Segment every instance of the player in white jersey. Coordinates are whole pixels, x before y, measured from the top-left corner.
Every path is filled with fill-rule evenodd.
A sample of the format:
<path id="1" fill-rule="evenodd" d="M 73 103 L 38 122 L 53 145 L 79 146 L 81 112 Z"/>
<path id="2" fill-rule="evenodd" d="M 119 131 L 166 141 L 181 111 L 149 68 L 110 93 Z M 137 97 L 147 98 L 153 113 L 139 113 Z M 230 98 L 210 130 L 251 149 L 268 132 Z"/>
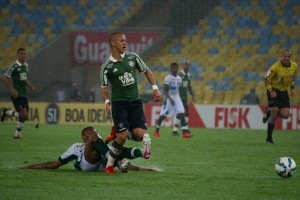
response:
<path id="1" fill-rule="evenodd" d="M 75 143 L 69 147 L 67 151 L 62 154 L 58 159 L 53 161 L 25 166 L 21 169 L 56 169 L 63 165 L 67 164 L 71 161 L 75 160 L 73 167 L 74 170 L 89 171 L 103 171 L 105 167 L 107 160 L 107 156 L 109 151 L 109 147 L 104 143 L 102 139 L 97 132 L 94 127 L 87 127 L 82 130 L 82 138 L 84 143 Z M 153 169 L 139 167 L 131 165 L 128 161 L 123 160 L 119 159 L 121 160 L 116 160 L 115 165 L 119 168 L 121 172 L 127 172 L 127 170 L 144 171 L 157 171 Z M 137 157 L 142 157 L 142 154 L 139 149 L 135 148 L 127 148 L 124 152 L 123 157 L 131 159 Z M 130 152 L 130 155 L 128 157 L 128 153 L 125 152 Z"/>
<path id="2" fill-rule="evenodd" d="M 176 115 L 180 118 L 182 131 L 182 137 L 184 138 L 188 138 L 192 136 L 192 135 L 188 129 L 184 116 L 184 107 L 182 101 L 180 97 L 179 89 L 182 83 L 182 79 L 181 77 L 177 75 L 178 71 L 178 67 L 179 68 L 177 63 L 171 63 L 170 67 L 171 73 L 166 76 L 164 80 L 164 89 L 165 101 L 160 113 L 160 116 L 156 125 L 156 129 L 154 133 L 155 138 L 156 137 L 160 137 L 159 129 L 160 129 L 161 124 L 165 118 L 170 117 Z M 179 136 L 178 132 L 176 135 L 172 134 L 175 136 Z"/>

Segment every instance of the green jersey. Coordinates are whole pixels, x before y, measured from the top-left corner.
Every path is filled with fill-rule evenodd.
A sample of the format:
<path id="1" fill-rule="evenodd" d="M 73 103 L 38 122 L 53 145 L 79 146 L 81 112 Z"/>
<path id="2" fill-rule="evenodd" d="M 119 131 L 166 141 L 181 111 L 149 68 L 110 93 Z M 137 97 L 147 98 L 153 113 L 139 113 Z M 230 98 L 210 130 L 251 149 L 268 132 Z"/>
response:
<path id="1" fill-rule="evenodd" d="M 28 75 L 29 67 L 27 63 L 26 62 L 23 66 L 20 62 L 17 61 L 11 65 L 5 73 L 6 76 L 11 77 L 13 84 L 14 87 L 17 91 L 19 96 L 25 97 L 27 96 L 26 87 L 27 87 Z"/>
<path id="2" fill-rule="evenodd" d="M 191 73 L 186 73 L 182 70 L 178 72 L 178 74 L 182 79 L 182 84 L 180 88 L 180 95 L 181 99 L 183 102 L 187 102 L 188 100 L 188 87 L 191 86 L 191 82 L 192 76 L 191 78 Z"/>
<path id="3" fill-rule="evenodd" d="M 145 72 L 148 68 L 147 66 L 137 54 L 129 52 L 126 52 L 121 55 L 122 57 L 122 61 L 118 61 L 111 56 L 106 62 L 102 65 L 100 73 L 100 83 L 101 87 L 107 87 L 109 81 L 111 85 L 111 101 L 132 101 L 140 99 L 138 91 L 138 88 L 136 72 L 137 70 L 140 72 Z"/>

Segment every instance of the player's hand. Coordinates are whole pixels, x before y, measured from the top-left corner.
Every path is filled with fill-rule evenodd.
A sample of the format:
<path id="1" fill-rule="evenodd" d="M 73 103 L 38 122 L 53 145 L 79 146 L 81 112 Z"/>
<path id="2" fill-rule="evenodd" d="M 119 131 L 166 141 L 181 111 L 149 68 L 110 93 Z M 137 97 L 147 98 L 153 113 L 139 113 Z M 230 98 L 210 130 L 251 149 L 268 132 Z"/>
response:
<path id="1" fill-rule="evenodd" d="M 158 89 L 154 89 L 156 90 L 153 90 L 153 97 L 155 102 L 158 102 L 162 100 L 161 94 L 159 90 Z"/>
<path id="2" fill-rule="evenodd" d="M 192 96 L 192 99 L 193 103 L 196 103 L 196 100 L 194 96 Z"/>
<path id="3" fill-rule="evenodd" d="M 105 101 L 106 112 L 109 112 L 111 109 L 111 103 L 108 99 L 106 100 Z"/>
<path id="4" fill-rule="evenodd" d="M 170 100 L 171 105 L 175 105 L 175 102 L 171 97 Z"/>
<path id="5" fill-rule="evenodd" d="M 35 86 L 36 85 L 32 84 L 28 86 L 30 87 L 29 88 L 31 92 L 35 90 Z"/>
<path id="6" fill-rule="evenodd" d="M 276 98 L 277 96 L 276 92 L 273 90 L 270 92 L 270 94 L 272 98 Z"/>

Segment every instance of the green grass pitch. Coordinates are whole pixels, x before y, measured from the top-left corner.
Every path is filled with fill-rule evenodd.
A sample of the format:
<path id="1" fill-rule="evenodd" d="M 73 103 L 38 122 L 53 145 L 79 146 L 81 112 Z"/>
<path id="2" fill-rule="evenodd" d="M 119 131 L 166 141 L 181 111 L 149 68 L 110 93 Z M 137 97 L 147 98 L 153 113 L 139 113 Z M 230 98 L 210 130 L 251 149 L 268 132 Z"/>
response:
<path id="1" fill-rule="evenodd" d="M 194 135 L 192 138 L 187 139 L 171 136 L 171 128 L 161 128 L 161 138 L 152 138 L 152 152 L 151 157 L 148 161 L 141 158 L 130 161 L 132 164 L 146 167 L 159 168 L 162 172 L 135 172 L 111 174 L 88 172 L 73 171 L 71 163 L 56 170 L 22 170 L 18 167 L 30 164 L 55 160 L 72 144 L 81 140 L 80 133 L 84 125 L 40 125 L 39 129 L 35 129 L 33 124 L 26 124 L 23 132 L 24 140 L 14 140 L 13 135 L 16 124 L 0 123 L 0 199 L 20 199 L 24 200 L 41 199 L 45 200 L 50 199 L 123 199 L 183 199 L 187 200 L 194 199 L 256 199 L 300 199 L 300 172 L 296 172 L 292 178 L 281 178 L 274 172 L 274 163 L 281 156 L 291 156 L 300 166 L 300 133 L 295 131 L 274 131 L 275 144 L 265 144 L 266 131 L 226 129 L 191 129 Z M 97 130 L 104 139 L 109 132 L 110 127 L 98 126 Z M 128 141 L 125 146 L 140 146 L 140 143 Z M 153 134 L 153 128 L 149 128 L 149 134 Z"/>

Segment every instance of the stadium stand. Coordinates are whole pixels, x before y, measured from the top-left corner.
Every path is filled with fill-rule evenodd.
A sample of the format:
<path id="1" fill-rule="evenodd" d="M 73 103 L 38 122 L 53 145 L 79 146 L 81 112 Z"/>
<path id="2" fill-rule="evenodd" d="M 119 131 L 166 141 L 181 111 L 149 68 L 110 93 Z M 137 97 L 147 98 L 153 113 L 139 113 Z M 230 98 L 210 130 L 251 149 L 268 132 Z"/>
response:
<path id="1" fill-rule="evenodd" d="M 158 52 L 160 58 L 151 59 L 148 63 L 154 66 L 166 66 L 166 70 L 162 70 L 161 67 L 153 67 L 154 73 L 160 71 L 158 76 L 165 76 L 168 72 L 168 67 L 170 63 L 175 61 L 179 62 L 186 58 L 192 62 L 191 69 L 194 79 L 194 90 L 196 91 L 198 103 L 217 104 L 239 104 L 240 99 L 251 87 L 255 87 L 262 103 L 266 103 L 265 92 L 265 88 L 263 82 L 263 78 L 267 70 L 276 60 L 280 58 L 281 48 L 291 48 L 294 53 L 294 60 L 299 64 L 300 59 L 299 55 L 300 49 L 299 33 L 300 31 L 300 0 L 288 0 L 284 1 L 274 0 L 261 1 L 257 0 L 245 0 L 241 1 L 227 0 L 223 0 L 221 4 L 213 9 L 210 13 L 182 35 L 180 43 L 175 40 L 169 45 Z M 298 77 L 296 84 L 300 84 L 300 80 Z M 299 98 L 294 101 L 300 103 Z"/>
<path id="2" fill-rule="evenodd" d="M 171 35 L 171 39 L 155 50 L 155 54 L 145 60 L 153 72 L 158 81 L 158 87 L 163 88 L 163 79 L 169 72 L 169 65 L 173 62 L 181 62 L 187 59 L 191 61 L 191 72 L 193 76 L 193 83 L 197 98 L 197 103 L 212 104 L 239 104 L 241 98 L 251 87 L 255 87 L 262 104 L 266 104 L 265 89 L 262 81 L 266 71 L 274 61 L 280 58 L 280 51 L 283 47 L 291 48 L 294 53 L 294 60 L 300 65 L 300 0 L 266 0 L 262 1 L 256 0 L 245 0 L 241 1 L 229 0 L 222 0 L 206 14 L 192 13 L 196 22 L 184 29 L 178 27 L 183 33 Z M 4 70 L 15 58 L 15 50 L 20 46 L 26 46 L 28 55 L 33 55 L 41 50 L 59 36 L 71 30 L 86 30 L 109 31 L 116 27 L 128 26 L 133 24 L 132 15 L 137 18 L 139 26 L 146 25 L 150 22 L 165 18 L 158 22 L 165 26 L 169 26 L 166 14 L 174 10 L 173 16 L 177 21 L 182 18 L 180 9 L 170 6 L 186 4 L 192 6 L 197 1 L 185 0 L 187 1 L 167 0 L 160 4 L 158 0 L 128 0 L 124 1 L 114 0 L 95 1 L 87 0 L 62 1 L 58 0 L 1 0 L 0 5 L 1 16 L 0 21 L 0 45 L 6 53 L 0 55 L 0 70 Z M 149 15 L 154 15 L 158 7 L 162 7 L 154 20 L 148 15 L 146 20 L 142 18 L 147 12 L 141 10 L 154 2 Z M 151 88 L 145 79 L 141 78 L 139 86 L 140 90 L 147 94 L 151 93 Z M 293 97 L 295 102 L 300 103 L 300 96 Z M 181 22 L 173 28 L 173 32 L 180 33 L 174 30 L 178 26 L 185 23 Z M 300 86 L 300 76 L 296 81 L 296 85 Z M 151 26 L 147 30 L 151 31 Z M 173 9 L 167 10 L 168 7 Z"/>
<path id="3" fill-rule="evenodd" d="M 135 0 L 128 0 L 124 1 L 112 0 L 101 1 L 85 0 L 64 1 L 58 0 L 2 0 L 0 3 L 0 10 L 1 14 L 0 23 L 0 41 L 1 49 L 7 53 L 0 55 L 0 69 L 6 69 L 15 58 L 16 49 L 21 46 L 26 47 L 28 55 L 32 55 L 39 49 L 46 46 L 56 37 L 67 31 L 74 30 L 88 30 L 107 31 L 112 27 L 121 25 L 125 21 L 129 19 L 131 15 L 136 14 L 142 7 L 143 1 Z"/>

